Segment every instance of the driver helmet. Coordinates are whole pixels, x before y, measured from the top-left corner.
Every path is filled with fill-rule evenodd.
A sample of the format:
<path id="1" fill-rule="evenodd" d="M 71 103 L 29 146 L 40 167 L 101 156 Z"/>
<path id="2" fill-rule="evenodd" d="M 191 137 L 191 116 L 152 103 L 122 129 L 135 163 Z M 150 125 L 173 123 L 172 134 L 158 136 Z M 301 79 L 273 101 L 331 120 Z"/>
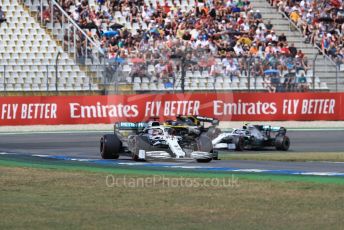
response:
<path id="1" fill-rule="evenodd" d="M 245 129 L 246 130 L 249 125 L 249 123 L 245 123 L 243 127 L 243 129 Z"/>

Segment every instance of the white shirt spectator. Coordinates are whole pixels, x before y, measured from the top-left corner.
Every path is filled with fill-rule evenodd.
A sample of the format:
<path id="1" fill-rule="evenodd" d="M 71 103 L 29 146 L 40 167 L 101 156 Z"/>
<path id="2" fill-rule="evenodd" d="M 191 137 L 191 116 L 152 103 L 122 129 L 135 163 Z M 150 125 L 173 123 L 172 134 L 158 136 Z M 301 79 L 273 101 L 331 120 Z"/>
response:
<path id="1" fill-rule="evenodd" d="M 75 21 L 79 21 L 80 18 L 80 14 L 78 12 L 74 11 L 72 12 L 72 16 Z"/>
<path id="2" fill-rule="evenodd" d="M 194 28 L 194 30 L 193 28 L 190 32 L 192 40 L 193 39 L 197 39 L 199 35 L 199 34 L 198 30 Z"/>
<path id="3" fill-rule="evenodd" d="M 229 75 L 237 75 L 239 70 L 238 65 L 234 63 L 232 59 L 230 61 L 229 59 L 229 63 L 226 67 L 226 74 Z"/>
<path id="4" fill-rule="evenodd" d="M 274 41 L 278 41 L 278 38 L 275 33 L 271 33 L 267 35 L 266 38 L 268 40 Z"/>
<path id="5" fill-rule="evenodd" d="M 244 52 L 244 51 L 241 45 L 237 43 L 234 47 L 234 50 L 237 55 L 243 54 Z"/>

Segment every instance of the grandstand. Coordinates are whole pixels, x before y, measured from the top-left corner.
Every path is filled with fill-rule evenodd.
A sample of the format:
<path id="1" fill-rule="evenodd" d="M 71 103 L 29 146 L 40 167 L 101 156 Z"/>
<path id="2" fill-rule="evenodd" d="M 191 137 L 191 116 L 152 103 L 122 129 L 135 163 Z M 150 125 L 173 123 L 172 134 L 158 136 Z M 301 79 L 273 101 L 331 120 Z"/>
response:
<path id="1" fill-rule="evenodd" d="M 327 31 L 323 31 L 313 30 L 313 28 L 318 28 L 327 25 L 321 22 L 321 18 L 328 14 L 328 10 L 331 6 L 330 1 L 304 1 L 294 2 L 294 3 L 282 0 L 256 0 L 252 2 L 254 7 L 260 9 L 265 20 L 270 20 L 275 25 L 274 27 L 277 32 L 284 32 L 287 37 L 288 41 L 293 42 L 295 46 L 302 50 L 314 66 L 314 74 L 316 78 L 315 85 L 317 89 L 323 89 L 327 87 L 333 91 L 343 89 L 343 77 L 338 75 L 343 75 L 340 71 L 342 62 L 329 53 L 323 51 L 321 45 L 323 34 L 332 33 L 331 30 Z M 300 17 L 297 21 L 293 21 L 289 15 L 294 12 L 298 12 Z M 332 6 L 335 11 L 340 11 L 340 7 L 336 7 Z M 342 36 L 340 32 L 337 36 Z M 339 42 L 336 46 L 340 46 Z"/>
<path id="2" fill-rule="evenodd" d="M 0 57 L 1 61 L 0 68 L 0 87 L 1 91 L 14 92 L 32 92 L 56 91 L 56 69 L 58 72 L 58 84 L 57 86 L 60 91 L 78 91 L 89 90 L 89 79 L 76 63 L 47 32 L 35 19 L 22 4 L 15 0 L 3 0 L 1 3 L 3 11 L 6 13 L 7 23 L 1 23 L 0 31 Z M 58 61 L 57 70 L 55 65 L 58 52 L 60 53 Z"/>
<path id="3" fill-rule="evenodd" d="M 209 1 L 205 5 L 203 1 L 187 0 L 172 0 L 119 1 L 115 3 L 108 1 L 100 5 L 95 1 L 67 1 L 27 0 L 23 2 L 12 0 L 1 0 L 2 9 L 6 14 L 7 22 L 1 23 L 0 86 L 2 92 L 57 92 L 66 93 L 71 92 L 104 93 L 103 89 L 116 91 L 137 92 L 220 91 L 246 91 L 250 90 L 276 92 L 293 91 L 322 90 L 326 91 L 335 87 L 333 73 L 338 74 L 338 70 L 319 58 L 313 63 L 318 51 L 310 44 L 306 44 L 301 41 L 302 37 L 290 30 L 290 23 L 277 12 L 271 12 L 267 1 L 263 0 L 251 1 Z M 272 27 L 267 23 L 268 19 L 273 22 Z M 283 39 L 282 33 L 286 34 L 287 40 Z M 290 44 L 295 43 L 296 49 Z M 331 82 L 328 89 L 327 82 Z"/>

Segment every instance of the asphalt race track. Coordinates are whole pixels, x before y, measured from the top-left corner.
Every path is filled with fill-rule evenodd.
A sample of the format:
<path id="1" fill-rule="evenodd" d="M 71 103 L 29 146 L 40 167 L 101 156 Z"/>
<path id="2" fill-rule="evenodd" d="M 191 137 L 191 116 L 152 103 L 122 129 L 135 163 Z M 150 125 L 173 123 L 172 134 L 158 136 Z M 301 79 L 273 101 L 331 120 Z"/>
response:
<path id="1" fill-rule="evenodd" d="M 71 133 L 47 133 L 25 134 L 0 134 L 0 153 L 16 153 L 28 155 L 36 155 L 63 156 L 70 158 L 90 159 L 96 161 L 100 160 L 99 149 L 99 137 L 105 133 L 99 132 L 92 132 L 88 133 L 80 132 L 75 132 Z M 223 168 L 228 167 L 233 169 L 276 170 L 297 170 L 307 172 L 333 172 L 344 173 L 344 163 L 334 162 L 280 162 L 227 160 L 213 161 L 206 165 L 209 167 Z M 344 152 L 344 130 L 338 130 L 330 131 L 288 131 L 288 135 L 291 140 L 290 152 Z M 183 163 L 172 164 L 176 167 L 188 165 L 188 166 L 205 165 L 197 163 Z M 125 156 L 120 159 L 115 162 L 129 162 Z"/>

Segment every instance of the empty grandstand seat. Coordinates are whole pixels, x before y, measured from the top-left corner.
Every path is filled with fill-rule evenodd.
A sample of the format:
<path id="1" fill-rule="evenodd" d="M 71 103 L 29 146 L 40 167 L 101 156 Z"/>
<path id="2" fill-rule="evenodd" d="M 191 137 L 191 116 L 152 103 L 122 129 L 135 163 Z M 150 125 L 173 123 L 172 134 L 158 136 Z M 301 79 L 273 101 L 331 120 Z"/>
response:
<path id="1" fill-rule="evenodd" d="M 198 88 L 198 82 L 193 82 L 191 83 L 189 88 L 192 90 L 197 90 Z"/>
<path id="2" fill-rule="evenodd" d="M 158 90 L 156 83 L 152 82 L 150 83 L 149 84 L 149 90 L 154 91 Z"/>
<path id="3" fill-rule="evenodd" d="M 141 90 L 148 91 L 149 90 L 149 86 L 147 82 L 142 82 L 141 85 Z"/>
<path id="4" fill-rule="evenodd" d="M 238 83 L 236 82 L 232 82 L 231 85 L 231 89 L 234 90 L 238 90 L 239 88 Z"/>
<path id="5" fill-rule="evenodd" d="M 215 85 L 215 89 L 218 90 L 222 90 L 223 88 L 223 82 L 217 82 L 216 80 Z"/>
<path id="6" fill-rule="evenodd" d="M 239 85 L 239 89 L 242 90 L 247 90 L 248 89 L 246 83 L 244 82 L 240 82 Z"/>
<path id="7" fill-rule="evenodd" d="M 226 90 L 230 90 L 231 88 L 230 82 L 224 82 L 223 85 L 223 89 Z"/>
<path id="8" fill-rule="evenodd" d="M 214 87 L 214 83 L 212 82 L 208 82 L 207 85 L 207 89 L 210 90 L 214 90 L 215 88 Z"/>
<path id="9" fill-rule="evenodd" d="M 223 77 L 216 77 L 215 80 L 216 83 L 223 83 L 224 81 Z"/>
<path id="10" fill-rule="evenodd" d="M 56 55 L 58 50 L 62 51 L 61 56 L 64 63 L 68 63 L 74 65 L 75 63 L 57 44 L 48 33 L 43 30 L 40 25 L 23 7 L 22 2 L 3 0 L 1 4 L 6 13 L 7 23 L 1 23 L 0 28 L 0 35 L 2 39 L 0 41 L 0 60 L 2 65 L 6 65 L 6 68 L 14 74 L 10 74 L 20 76 L 11 78 L 8 84 L 13 84 L 13 88 L 9 85 L 9 89 L 20 90 L 19 84 L 21 84 L 23 90 L 42 88 L 41 85 L 46 84 L 46 80 L 44 81 L 42 76 L 46 75 L 46 71 L 45 64 L 55 64 Z M 33 5 L 32 10 L 38 10 L 37 6 L 40 6 L 40 0 L 33 0 L 29 5 L 29 1 L 24 1 L 27 6 Z M 60 23 L 54 23 L 54 33 L 61 33 L 62 28 Z M 71 65 L 65 66 L 65 70 L 61 72 L 72 72 Z M 43 0 L 43 4 L 48 5 L 47 1 Z M 31 84 L 38 84 L 33 87 L 31 87 Z M 37 75 L 37 78 L 33 77 L 33 74 Z M 14 78 L 16 82 L 12 82 Z M 52 24 L 47 25 L 52 27 Z"/>
<path id="11" fill-rule="evenodd" d="M 231 79 L 229 77 L 225 77 L 224 79 L 224 83 L 231 83 Z"/>
<path id="12" fill-rule="evenodd" d="M 158 90 L 160 91 L 165 90 L 165 87 L 163 83 L 161 82 L 159 82 L 158 85 Z"/>
<path id="13" fill-rule="evenodd" d="M 134 82 L 133 86 L 133 90 L 136 91 L 137 91 L 141 90 L 140 83 L 136 82 Z"/>
<path id="14" fill-rule="evenodd" d="M 200 90 L 204 90 L 208 87 L 206 87 L 206 82 L 200 82 L 198 86 L 198 89 Z"/>
<path id="15" fill-rule="evenodd" d="M 232 82 L 237 83 L 241 82 L 240 81 L 238 77 L 237 76 L 233 76 L 232 78 Z"/>

